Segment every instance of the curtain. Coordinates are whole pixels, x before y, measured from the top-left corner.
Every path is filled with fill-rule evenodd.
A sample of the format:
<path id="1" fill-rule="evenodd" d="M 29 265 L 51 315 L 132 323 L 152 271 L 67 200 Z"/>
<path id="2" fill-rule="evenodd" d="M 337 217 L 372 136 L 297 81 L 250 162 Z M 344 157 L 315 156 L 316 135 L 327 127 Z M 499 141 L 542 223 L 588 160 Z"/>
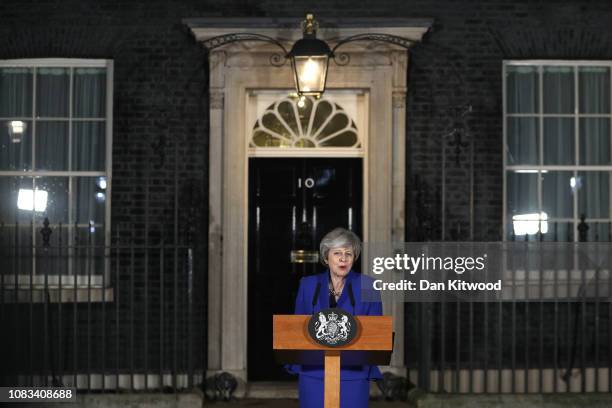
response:
<path id="1" fill-rule="evenodd" d="M 580 113 L 592 114 L 610 114 L 610 72 L 608 68 L 602 67 L 582 67 L 579 71 L 579 84 L 580 88 L 579 97 L 579 108 Z M 580 122 L 580 164 L 591 165 L 610 165 L 610 118 L 591 118 L 582 118 Z"/>
<path id="2" fill-rule="evenodd" d="M 579 155 L 580 165 L 611 165 L 610 122 L 609 117 L 587 117 L 580 119 Z M 578 71 L 579 87 L 579 113 L 610 115 L 610 69 L 606 67 L 580 67 Z M 579 172 L 582 183 L 578 199 L 579 205 L 578 212 L 589 218 L 610 218 L 609 202 L 610 198 L 610 177 L 608 172 L 595 171 Z M 588 239 L 606 241 L 610 238 L 609 223 L 595 223 L 589 221 Z"/>
<path id="3" fill-rule="evenodd" d="M 73 147 L 72 152 L 72 169 L 78 171 L 105 171 L 105 165 L 106 144 L 105 129 L 105 122 L 89 122 L 74 122 L 72 136 Z"/>
<path id="4" fill-rule="evenodd" d="M 579 215 L 585 214 L 587 218 L 609 218 L 609 172 L 593 171 L 587 172 L 579 172 L 581 183 L 578 200 L 579 206 L 578 211 Z"/>
<path id="5" fill-rule="evenodd" d="M 27 171 L 32 169 L 32 140 L 31 136 L 32 126 L 32 121 L 22 121 L 25 125 L 24 133 L 21 136 L 19 141 L 14 141 L 9 132 L 10 120 L 0 126 L 0 171 Z"/>
<path id="6" fill-rule="evenodd" d="M 34 186 L 35 190 L 43 191 L 47 193 L 47 202 L 44 211 L 34 211 L 35 224 L 41 224 L 46 217 L 54 225 L 61 223 L 65 225 L 70 223 L 68 208 L 69 177 L 36 177 L 34 180 Z"/>
<path id="7" fill-rule="evenodd" d="M 568 118 L 564 117 L 558 118 L 544 118 L 543 153 L 543 165 L 573 165 L 575 162 L 575 122 L 574 118 Z"/>
<path id="8" fill-rule="evenodd" d="M 32 113 L 32 100 L 33 70 L 30 68 L 2 68 L 0 71 L 0 117 L 9 117 L 24 118 L 31 117 Z"/>
<path id="9" fill-rule="evenodd" d="M 507 124 L 507 136 L 508 152 L 507 163 L 510 165 L 523 165 L 528 164 L 537 165 L 539 162 L 539 119 L 536 117 L 509 117 Z"/>
<path id="10" fill-rule="evenodd" d="M 507 161 L 509 165 L 531 164 L 538 165 L 539 149 L 539 132 L 538 117 L 509 117 L 507 125 Z M 507 69 L 506 83 L 507 89 L 507 114 L 538 114 L 538 95 L 539 85 L 538 72 L 536 67 L 510 66 Z"/>
<path id="11" fill-rule="evenodd" d="M 92 223 L 98 225 L 104 224 L 106 192 L 106 189 L 101 187 L 104 186 L 102 182 L 107 180 L 102 177 L 80 177 L 75 179 L 75 192 L 77 199 L 75 209 L 76 222 L 80 224 L 85 224 Z"/>
<path id="12" fill-rule="evenodd" d="M 102 68 L 75 68 L 74 73 L 73 112 L 73 116 L 77 118 L 104 118 L 106 114 L 106 71 Z"/>
<path id="13" fill-rule="evenodd" d="M 549 113 L 570 114 L 574 113 L 575 98 L 574 74 L 574 68 L 565 66 L 545 66 L 543 69 L 543 113 Z"/>
<path id="14" fill-rule="evenodd" d="M 507 71 L 506 83 L 507 89 L 507 113 L 538 113 L 538 96 L 539 85 L 537 67 L 529 66 L 508 66 Z"/>
<path id="15" fill-rule="evenodd" d="M 571 187 L 573 174 L 573 171 L 551 171 L 542 174 L 542 210 L 547 213 L 549 218 L 573 218 L 573 192 Z"/>
<path id="16" fill-rule="evenodd" d="M 610 118 L 580 118 L 580 154 L 579 161 L 581 165 L 610 165 Z"/>
<path id="17" fill-rule="evenodd" d="M 66 171 L 69 169 L 68 164 L 68 122 L 62 121 L 37 121 L 35 133 L 35 170 L 60 171 Z"/>
<path id="18" fill-rule="evenodd" d="M 26 128 L 20 142 L 14 142 L 8 130 L 11 120 L 1 124 L 0 129 L 0 170 L 15 171 L 27 170 L 31 169 L 31 122 L 25 120 L 32 117 L 32 98 L 33 70 L 29 68 L 1 68 L 0 73 L 0 117 L 11 118 L 25 122 Z"/>
<path id="19" fill-rule="evenodd" d="M 534 213 L 539 211 L 537 200 L 537 174 L 533 173 L 519 173 L 512 171 L 507 173 L 507 178 L 508 194 L 507 192 L 509 206 L 512 211 L 511 215 L 519 214 Z"/>
<path id="20" fill-rule="evenodd" d="M 581 67 L 578 72 L 579 80 L 579 113 L 604 114 L 610 114 L 610 70 L 606 67 Z"/>
<path id="21" fill-rule="evenodd" d="M 69 115 L 69 86 L 70 78 L 69 69 L 65 68 L 39 68 L 37 72 L 36 116 L 44 118 L 50 117 L 57 118 L 67 118 Z"/>

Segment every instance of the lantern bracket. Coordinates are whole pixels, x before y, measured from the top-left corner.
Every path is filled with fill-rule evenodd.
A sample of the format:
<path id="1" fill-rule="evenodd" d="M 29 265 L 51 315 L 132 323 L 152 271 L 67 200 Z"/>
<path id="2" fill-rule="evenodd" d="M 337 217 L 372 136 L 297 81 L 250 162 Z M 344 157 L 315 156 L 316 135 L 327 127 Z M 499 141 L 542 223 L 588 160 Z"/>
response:
<path id="1" fill-rule="evenodd" d="M 232 33 L 228 34 L 213 37 L 203 42 L 203 46 L 209 51 L 234 42 L 253 41 L 258 41 L 265 42 L 278 46 L 283 53 L 273 53 L 270 58 L 271 65 L 279 67 L 284 65 L 287 59 L 288 51 L 279 40 L 273 38 L 265 35 L 253 33 Z"/>
<path id="2" fill-rule="evenodd" d="M 316 37 L 316 32 L 318 25 L 312 14 L 307 14 L 306 19 L 302 23 L 303 38 L 295 42 L 292 48 L 289 52 L 281 42 L 282 41 L 266 35 L 246 32 L 225 34 L 213 37 L 203 41 L 203 45 L 208 51 L 231 43 L 247 41 L 260 41 L 275 45 L 283 52 L 281 53 L 273 53 L 270 57 L 270 64 L 277 67 L 285 65 L 286 61 L 295 57 L 296 44 L 300 44 L 302 48 L 306 47 L 305 42 L 315 42 L 322 51 L 317 48 L 318 55 L 324 55 L 328 58 L 333 59 L 336 65 L 343 66 L 348 65 L 350 61 L 350 55 L 344 52 L 338 53 L 337 49 L 350 42 L 364 41 L 383 42 L 404 48 L 408 50 L 418 42 L 415 40 L 390 34 L 380 33 L 363 33 L 352 35 L 338 41 L 332 49 L 324 40 L 318 40 Z M 299 87 L 296 68 L 294 65 L 294 72 L 297 90 L 300 95 L 304 94 Z M 319 97 L 325 90 L 324 84 L 322 91 L 317 91 Z M 325 72 L 327 71 L 327 63 L 326 61 Z"/>
<path id="3" fill-rule="evenodd" d="M 330 55 L 336 64 L 340 66 L 346 66 L 350 61 L 350 56 L 346 53 L 337 53 L 336 50 L 345 44 L 358 41 L 375 41 L 389 43 L 404 48 L 408 50 L 418 42 L 415 40 L 389 34 L 379 33 L 363 33 L 350 36 L 340 40 L 332 49 Z"/>

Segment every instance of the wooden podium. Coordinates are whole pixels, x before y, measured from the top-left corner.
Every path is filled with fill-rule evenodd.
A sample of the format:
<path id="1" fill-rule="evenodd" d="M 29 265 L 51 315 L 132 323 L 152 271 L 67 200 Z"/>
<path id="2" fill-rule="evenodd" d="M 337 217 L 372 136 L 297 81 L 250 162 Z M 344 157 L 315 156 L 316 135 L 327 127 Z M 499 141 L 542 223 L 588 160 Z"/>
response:
<path id="1" fill-rule="evenodd" d="M 389 365 L 393 345 L 392 316 L 355 316 L 359 329 L 357 337 L 348 345 L 337 347 L 331 347 L 320 345 L 310 337 L 307 326 L 312 315 L 273 315 L 273 347 L 278 361 L 282 363 L 317 365 L 324 365 L 324 408 L 338 408 L 340 404 L 340 365 Z"/>

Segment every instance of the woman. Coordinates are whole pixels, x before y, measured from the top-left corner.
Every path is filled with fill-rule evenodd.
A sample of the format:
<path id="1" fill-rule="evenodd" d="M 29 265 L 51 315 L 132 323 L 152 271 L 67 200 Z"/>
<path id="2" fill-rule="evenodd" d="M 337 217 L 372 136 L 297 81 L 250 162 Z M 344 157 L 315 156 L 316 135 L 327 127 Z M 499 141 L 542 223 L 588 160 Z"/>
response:
<path id="1" fill-rule="evenodd" d="M 352 232 L 343 228 L 336 228 L 324 236 L 320 244 L 320 254 L 322 262 L 328 267 L 323 273 L 302 278 L 296 299 L 295 314 L 312 314 L 324 309 L 335 307 L 342 309 L 354 315 L 382 315 L 382 302 L 361 302 L 361 275 L 351 270 L 361 251 L 361 243 L 358 237 Z M 377 366 L 341 366 L 340 403 L 341 408 L 364 408 L 368 406 L 369 392 L 369 381 L 383 378 Z M 291 365 L 286 367 L 289 372 L 299 374 L 300 408 L 322 408 L 324 404 L 324 371 L 322 366 Z"/>

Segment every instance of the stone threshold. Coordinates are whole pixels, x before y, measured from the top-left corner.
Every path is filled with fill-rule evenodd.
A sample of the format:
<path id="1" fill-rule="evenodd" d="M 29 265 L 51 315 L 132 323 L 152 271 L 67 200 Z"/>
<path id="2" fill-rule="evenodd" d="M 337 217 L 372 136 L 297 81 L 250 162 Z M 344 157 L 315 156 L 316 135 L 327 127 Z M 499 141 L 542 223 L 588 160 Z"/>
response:
<path id="1" fill-rule="evenodd" d="M 515 408 L 606 408 L 612 407 L 612 394 L 608 393 L 560 393 L 556 394 L 502 394 L 496 395 L 434 394 L 426 394 L 419 396 L 412 401 L 414 407 L 421 408 L 498 408 L 502 407 Z"/>
<path id="2" fill-rule="evenodd" d="M 297 381 L 293 382 L 256 381 L 246 383 L 246 390 L 244 396 L 240 396 L 240 398 L 256 399 L 298 399 L 298 386 Z M 382 394 L 374 382 L 370 382 L 370 393 L 371 397 L 378 397 Z"/>
<path id="3" fill-rule="evenodd" d="M 298 399 L 298 386 L 297 382 L 276 382 L 258 381 L 256 382 L 248 382 L 246 385 L 246 390 L 244 398 L 261 399 Z"/>

